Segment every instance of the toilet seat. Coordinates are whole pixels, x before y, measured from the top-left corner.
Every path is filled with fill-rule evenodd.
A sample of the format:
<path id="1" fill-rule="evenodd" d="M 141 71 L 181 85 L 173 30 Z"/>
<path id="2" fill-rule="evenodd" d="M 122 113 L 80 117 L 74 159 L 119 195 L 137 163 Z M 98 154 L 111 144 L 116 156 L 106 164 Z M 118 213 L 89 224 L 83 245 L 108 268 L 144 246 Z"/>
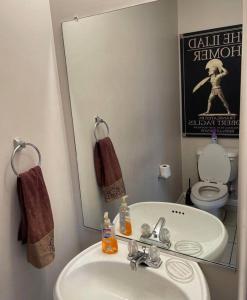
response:
<path id="1" fill-rule="evenodd" d="M 217 144 L 208 144 L 203 150 L 198 160 L 198 168 L 200 179 L 203 181 L 209 182 L 226 184 L 228 181 L 230 177 L 231 169 L 230 159 L 229 159 L 225 150 L 223 147 Z"/>
<path id="2" fill-rule="evenodd" d="M 191 192 L 194 197 L 199 201 L 211 202 L 216 201 L 226 196 L 228 192 L 228 189 L 226 185 L 220 183 L 202 182 L 197 182 L 197 183 L 193 185 Z"/>

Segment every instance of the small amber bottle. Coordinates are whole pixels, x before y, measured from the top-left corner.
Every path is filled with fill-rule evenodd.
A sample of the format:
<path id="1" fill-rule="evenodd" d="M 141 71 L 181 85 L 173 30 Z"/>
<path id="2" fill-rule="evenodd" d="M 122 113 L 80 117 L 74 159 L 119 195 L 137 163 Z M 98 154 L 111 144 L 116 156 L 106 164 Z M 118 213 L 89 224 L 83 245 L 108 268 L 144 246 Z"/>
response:
<path id="1" fill-rule="evenodd" d="M 118 245 L 117 240 L 115 236 L 114 226 L 115 225 L 111 224 L 108 214 L 108 212 L 105 212 L 104 215 L 104 221 L 102 231 L 102 251 L 105 253 L 109 254 L 113 254 L 117 252 L 118 250 Z"/>

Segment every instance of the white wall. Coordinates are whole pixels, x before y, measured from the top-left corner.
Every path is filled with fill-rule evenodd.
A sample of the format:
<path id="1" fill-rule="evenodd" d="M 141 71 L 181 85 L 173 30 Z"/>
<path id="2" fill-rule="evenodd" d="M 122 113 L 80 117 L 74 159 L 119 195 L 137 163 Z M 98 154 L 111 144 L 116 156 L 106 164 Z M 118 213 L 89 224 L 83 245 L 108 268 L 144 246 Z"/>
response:
<path id="1" fill-rule="evenodd" d="M 238 228 L 240 245 L 239 250 L 239 281 L 238 285 L 239 289 L 238 296 L 238 300 L 243 300 L 247 299 L 247 233 L 247 228 L 246 224 L 247 216 L 247 184 L 246 186 L 247 171 L 246 167 L 247 163 L 247 121 L 246 117 L 247 105 L 247 84 L 246 86 L 247 78 L 247 57 L 245 54 L 242 59 L 242 83 L 246 83 L 241 85 L 241 116 L 242 120 L 240 128 L 240 133 L 241 137 L 240 142 L 240 150 L 239 173 L 239 190 L 240 204 L 238 212 Z M 247 54 L 247 1 L 243 0 L 243 53 Z"/>
<path id="2" fill-rule="evenodd" d="M 0 154 L 0 218 L 1 222 L 0 231 L 0 300 L 39 300 L 52 299 L 52 289 L 56 278 L 61 269 L 80 249 L 79 230 L 81 220 L 76 217 L 77 206 L 74 202 L 72 188 L 62 108 L 58 85 L 49 2 L 45 0 L 30 1 L 5 0 L 1 2 L 0 17 L 0 35 L 1 39 L 0 54 L 0 97 L 1 101 L 0 122 L 1 149 Z M 13 173 L 10 166 L 10 157 L 13 149 L 12 140 L 16 135 L 37 145 L 42 153 L 42 169 L 50 196 L 55 224 L 55 234 L 56 256 L 55 261 L 45 269 L 37 270 L 26 262 L 25 247 L 17 241 L 17 233 L 19 222 L 19 207 L 16 195 L 16 177 Z M 36 158 L 35 153 L 31 152 L 28 160 L 26 155 L 22 154 L 19 158 L 18 167 L 23 170 L 23 160 L 31 166 L 30 157 Z"/>
<path id="3" fill-rule="evenodd" d="M 162 1 L 137 6 L 109 13 L 64 23 L 63 28 L 74 125 L 77 151 L 84 221 L 87 227 L 100 228 L 104 211 L 109 211 L 111 219 L 115 217 L 119 208 L 119 200 L 106 204 L 97 186 L 93 160 L 93 147 L 95 140 L 93 133 L 94 127 L 94 116 L 98 114 L 106 120 L 110 128 L 110 136 L 114 144 L 120 163 L 130 204 L 142 201 L 169 201 L 176 202 L 182 192 L 179 89 L 178 78 L 177 10 L 176 2 Z M 167 180 L 158 180 L 159 165 L 163 163 L 170 163 L 173 175 Z"/>
<path id="4" fill-rule="evenodd" d="M 178 0 L 178 28 L 179 34 L 208 29 L 233 25 L 242 24 L 242 11 L 241 0 L 209 0 L 205 1 L 201 0 Z M 198 180 L 197 173 L 197 167 L 196 150 L 198 147 L 202 147 L 209 143 L 209 138 L 198 138 L 182 137 L 182 156 L 183 188 L 185 191 L 188 186 L 188 179 L 191 178 L 193 184 Z M 224 147 L 238 147 L 238 139 L 224 139 L 220 138 L 218 142 Z"/>

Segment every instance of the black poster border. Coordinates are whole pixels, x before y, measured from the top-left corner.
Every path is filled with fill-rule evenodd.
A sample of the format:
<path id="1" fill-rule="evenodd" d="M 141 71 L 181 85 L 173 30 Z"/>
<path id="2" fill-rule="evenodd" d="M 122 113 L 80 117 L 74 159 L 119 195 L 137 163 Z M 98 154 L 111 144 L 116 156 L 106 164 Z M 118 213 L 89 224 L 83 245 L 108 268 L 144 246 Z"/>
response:
<path id="1" fill-rule="evenodd" d="M 181 88 L 182 110 L 182 133 L 183 137 L 205 137 L 205 138 L 210 136 L 210 134 L 206 133 L 195 133 L 187 132 L 186 127 L 187 123 L 186 122 L 186 113 L 185 111 L 186 107 L 185 88 L 184 77 L 185 79 L 184 54 L 184 38 L 191 37 L 200 36 L 213 33 L 221 33 L 225 31 L 238 30 L 242 29 L 242 24 L 238 24 L 236 25 L 226 26 L 217 28 L 198 31 L 194 31 L 189 33 L 183 33 L 179 35 L 180 59 L 180 68 Z M 239 138 L 239 132 L 236 134 L 218 134 L 219 137 L 228 138 Z"/>

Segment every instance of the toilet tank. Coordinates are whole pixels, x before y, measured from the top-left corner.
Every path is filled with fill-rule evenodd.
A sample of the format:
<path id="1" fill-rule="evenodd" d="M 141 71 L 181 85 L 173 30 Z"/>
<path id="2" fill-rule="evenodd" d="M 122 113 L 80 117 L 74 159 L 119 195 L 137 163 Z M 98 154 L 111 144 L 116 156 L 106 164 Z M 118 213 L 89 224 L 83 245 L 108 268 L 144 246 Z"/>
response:
<path id="1" fill-rule="evenodd" d="M 234 181 L 236 179 L 238 171 L 238 149 L 236 148 L 225 148 L 224 146 L 224 148 L 227 153 L 227 155 L 229 158 L 231 166 L 231 171 L 229 181 L 230 182 Z M 204 148 L 205 147 L 201 147 L 197 149 L 197 161 L 201 154 Z"/>

